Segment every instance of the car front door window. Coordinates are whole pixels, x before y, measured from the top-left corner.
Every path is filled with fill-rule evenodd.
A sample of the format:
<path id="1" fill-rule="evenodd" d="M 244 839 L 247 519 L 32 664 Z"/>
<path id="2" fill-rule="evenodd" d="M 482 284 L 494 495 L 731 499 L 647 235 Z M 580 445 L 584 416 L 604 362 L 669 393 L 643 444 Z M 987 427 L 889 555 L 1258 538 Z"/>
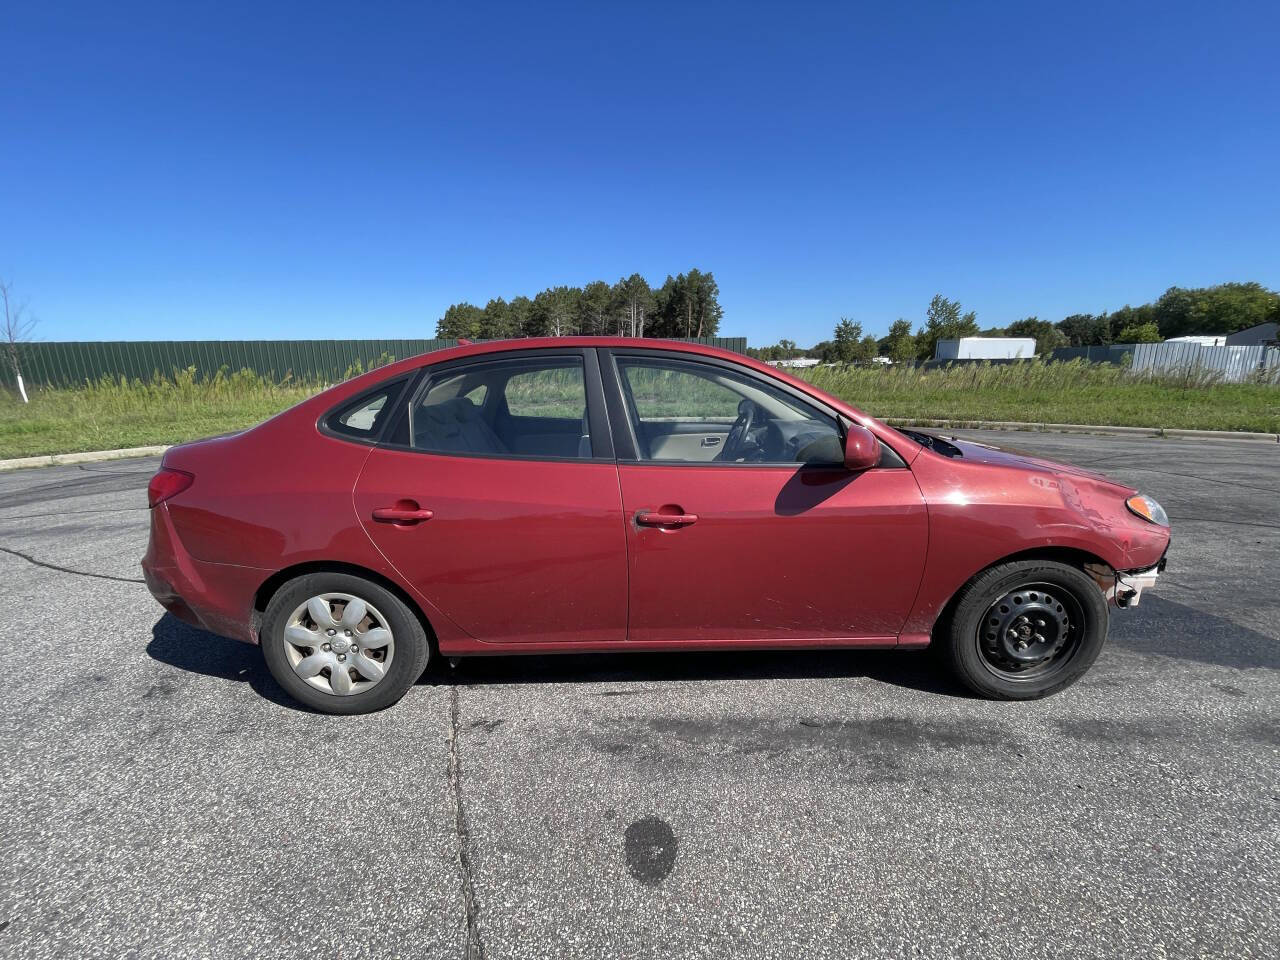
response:
<path id="1" fill-rule="evenodd" d="M 843 459 L 839 428 L 834 418 L 762 381 L 717 365 L 661 359 L 618 357 L 617 363 L 630 423 L 636 436 L 638 459 L 650 461 L 696 463 L 777 463 L 840 464 Z"/>

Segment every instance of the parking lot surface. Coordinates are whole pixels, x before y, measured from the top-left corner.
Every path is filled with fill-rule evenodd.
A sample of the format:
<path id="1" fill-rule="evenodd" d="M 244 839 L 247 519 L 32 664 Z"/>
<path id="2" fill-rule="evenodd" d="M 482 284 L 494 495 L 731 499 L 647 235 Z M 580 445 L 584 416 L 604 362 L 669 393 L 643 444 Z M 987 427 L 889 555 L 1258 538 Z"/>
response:
<path id="1" fill-rule="evenodd" d="M 975 701 L 938 673 L 926 653 L 781 652 L 496 658 L 435 665 L 398 706 L 375 715 L 340 719 L 299 710 L 272 681 L 256 648 L 217 638 L 165 617 L 139 580 L 147 529 L 145 486 L 155 460 L 122 461 L 0 474 L 0 604 L 5 608 L 0 906 L 0 957 L 961 957 L 1273 956 L 1280 937 L 1278 745 L 1280 741 L 1280 444 L 965 432 L 970 437 L 1096 468 L 1157 497 L 1174 520 L 1168 573 L 1136 610 L 1114 613 L 1110 645 L 1081 683 L 1046 701 L 1016 704 Z M 786 566 L 764 550 L 753 562 Z"/>

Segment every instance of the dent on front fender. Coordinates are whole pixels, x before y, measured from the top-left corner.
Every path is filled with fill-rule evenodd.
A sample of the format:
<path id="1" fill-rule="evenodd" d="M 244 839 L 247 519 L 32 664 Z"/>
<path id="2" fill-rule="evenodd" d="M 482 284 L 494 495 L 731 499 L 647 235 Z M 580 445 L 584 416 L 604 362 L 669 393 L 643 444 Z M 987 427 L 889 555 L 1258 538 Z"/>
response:
<path id="1" fill-rule="evenodd" d="M 1101 478 L 1066 475 L 1046 468 L 950 460 L 925 453 L 912 466 L 924 494 L 930 515 L 930 538 L 925 576 L 903 634 L 926 637 L 948 602 L 967 581 L 990 566 L 1013 557 L 1043 551 L 1069 551 L 1071 556 L 1121 571 L 1150 568 L 1161 560 L 1168 542 L 1168 531 L 1131 515 L 1124 504 L 1132 490 Z"/>
<path id="2" fill-rule="evenodd" d="M 1135 491 L 1106 481 L 1060 476 L 1058 480 L 1063 506 L 1075 514 L 1102 545 L 1112 544 L 1114 552 L 1110 555 L 1098 552 L 1116 571 L 1144 570 L 1160 563 L 1168 547 L 1170 536 L 1168 528 L 1151 523 L 1134 515 L 1124 503 Z"/>

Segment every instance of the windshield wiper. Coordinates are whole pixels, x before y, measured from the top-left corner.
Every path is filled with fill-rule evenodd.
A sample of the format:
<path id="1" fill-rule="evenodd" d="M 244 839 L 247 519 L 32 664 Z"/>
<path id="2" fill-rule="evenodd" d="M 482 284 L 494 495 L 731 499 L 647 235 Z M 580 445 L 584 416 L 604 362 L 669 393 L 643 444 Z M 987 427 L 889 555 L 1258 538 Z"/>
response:
<path id="1" fill-rule="evenodd" d="M 963 457 L 963 453 L 958 447 L 941 437 L 913 430 L 899 428 L 899 431 L 915 441 L 941 455 L 951 458 Z"/>

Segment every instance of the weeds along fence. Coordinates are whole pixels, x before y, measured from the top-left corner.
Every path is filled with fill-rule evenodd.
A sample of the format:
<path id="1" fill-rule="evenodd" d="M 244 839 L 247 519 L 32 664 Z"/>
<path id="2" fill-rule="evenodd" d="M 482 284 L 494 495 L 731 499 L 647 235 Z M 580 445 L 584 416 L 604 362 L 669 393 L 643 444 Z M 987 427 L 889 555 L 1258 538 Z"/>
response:
<path id="1" fill-rule="evenodd" d="M 456 345 L 456 340 L 398 340 L 121 341 L 33 342 L 18 345 L 25 383 L 41 387 L 74 387 L 105 380 L 149 380 L 175 377 L 179 372 L 192 370 L 197 380 L 212 378 L 220 369 L 229 372 L 247 370 L 266 380 L 332 383 L 391 361 Z M 0 373 L 8 382 L 13 376 L 6 364 Z"/>
<path id="2" fill-rule="evenodd" d="M 141 422 L 154 417 L 184 419 L 226 411 L 244 415 L 246 422 L 261 420 L 313 394 L 324 386 L 322 382 L 300 379 L 283 381 L 245 369 L 234 371 L 220 369 L 206 377 L 198 377 L 194 369 L 188 368 L 165 375 L 130 379 L 105 375 L 96 380 L 86 381 L 71 389 L 45 388 L 33 394 L 30 408 L 46 416 L 52 414 L 54 420 L 87 424 L 91 434 L 99 424 Z M 216 424 L 212 424 L 213 432 L 219 432 Z"/>
<path id="3" fill-rule="evenodd" d="M 458 345 L 456 339 L 372 339 L 358 340 L 127 341 L 31 342 L 17 345 L 24 379 L 28 387 L 73 387 L 104 380 L 153 380 L 158 376 L 171 379 L 180 371 L 194 370 L 197 379 L 211 378 L 220 370 L 231 372 L 250 370 L 259 377 L 278 382 L 334 383 L 383 364 Z M 687 340 L 745 353 L 746 337 L 706 337 Z M 14 379 L 10 364 L 0 364 L 0 383 L 13 387 Z"/>
<path id="4" fill-rule="evenodd" d="M 1272 350 L 1273 357 L 1240 381 L 1229 381 L 1220 370 L 1199 366 L 1134 369 L 1128 365 L 1090 362 L 1082 358 L 1059 362 L 1032 360 L 1004 364 L 977 362 L 930 369 L 909 364 L 887 366 L 875 365 L 821 366 L 804 371 L 800 375 L 826 391 L 851 399 L 872 396 L 883 399 L 897 397 L 916 405 L 935 403 L 944 410 L 949 398 L 962 393 L 987 398 L 1038 398 L 1089 394 L 1101 400 L 1115 392 L 1116 388 L 1145 385 L 1191 390 L 1235 382 L 1280 386 L 1280 351 Z"/>
<path id="5" fill-rule="evenodd" d="M 931 369 L 910 364 L 901 364 L 888 367 L 879 365 L 821 366 L 804 371 L 803 377 L 824 390 L 846 398 L 863 396 L 900 397 L 927 404 L 932 399 L 941 400 L 960 392 L 977 396 L 1010 393 L 1017 395 L 1043 395 L 1069 392 L 1084 383 L 1098 388 L 1120 385 L 1131 377 L 1127 369 L 1116 365 L 1094 364 L 1081 360 L 1052 363 L 1027 359 L 1018 363 L 999 364 L 981 361 Z"/>

